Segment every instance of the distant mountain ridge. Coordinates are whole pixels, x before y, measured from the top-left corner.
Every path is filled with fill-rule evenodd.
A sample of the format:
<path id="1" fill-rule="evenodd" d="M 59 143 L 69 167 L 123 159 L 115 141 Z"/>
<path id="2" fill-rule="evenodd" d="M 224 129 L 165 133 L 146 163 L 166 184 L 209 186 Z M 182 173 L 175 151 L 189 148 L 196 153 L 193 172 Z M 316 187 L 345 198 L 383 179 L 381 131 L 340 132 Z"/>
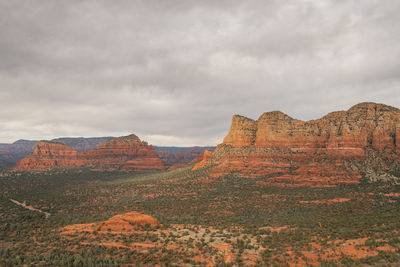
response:
<path id="1" fill-rule="evenodd" d="M 205 150 L 209 150 L 212 151 L 216 148 L 212 146 L 200 147 L 201 146 L 190 147 L 160 147 L 154 146 L 154 147 L 161 159 L 165 161 L 167 165 L 182 164 L 187 164 L 191 162 L 197 157 L 202 154 Z"/>
<path id="2" fill-rule="evenodd" d="M 20 139 L 13 143 L 9 144 L 0 144 L 0 168 L 9 168 L 13 166 L 19 160 L 25 157 L 33 152 L 36 145 L 39 141 L 33 140 L 28 140 Z M 69 146 L 74 149 L 80 152 L 85 152 L 98 147 L 114 137 L 94 137 L 88 138 L 80 137 L 74 138 L 66 137 L 64 138 L 58 138 L 50 140 L 51 141 L 62 143 Z"/>
<path id="3" fill-rule="evenodd" d="M 52 139 L 51 141 L 58 142 L 66 145 L 80 152 L 86 152 L 95 148 L 97 148 L 106 142 L 110 140 L 116 138 L 114 137 L 108 136 L 110 137 L 92 137 L 88 138 L 80 137 L 74 138 L 68 137 Z"/>
<path id="4" fill-rule="evenodd" d="M 25 140 L 21 139 L 11 144 L 1 144 L 0 147 L 0 169 L 6 169 L 12 167 L 19 160 L 29 154 L 32 153 L 37 141 Z"/>

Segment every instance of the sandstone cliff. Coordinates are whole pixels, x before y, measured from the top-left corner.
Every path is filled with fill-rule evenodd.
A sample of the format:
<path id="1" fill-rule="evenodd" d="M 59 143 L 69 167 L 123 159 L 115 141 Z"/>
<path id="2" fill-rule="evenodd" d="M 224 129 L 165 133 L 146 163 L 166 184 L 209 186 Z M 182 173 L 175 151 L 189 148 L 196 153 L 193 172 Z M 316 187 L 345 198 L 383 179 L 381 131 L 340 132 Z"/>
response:
<path id="1" fill-rule="evenodd" d="M 15 142 L 10 144 L 0 144 L 0 169 L 7 169 L 15 165 L 17 161 L 27 156 L 33 152 L 35 148 L 38 141 L 30 140 L 19 140 Z M 75 150 L 82 152 L 86 152 L 93 149 L 98 147 L 108 141 L 115 137 L 95 137 L 89 138 L 77 137 L 67 137 L 65 138 L 59 138 L 51 140 L 52 141 L 66 145 Z"/>
<path id="2" fill-rule="evenodd" d="M 142 141 L 135 135 L 128 135 L 130 136 L 121 137 L 109 140 L 99 147 L 85 152 L 79 152 L 66 145 L 57 142 L 47 141 L 41 141 L 37 143 L 33 153 L 17 162 L 13 170 L 18 171 L 46 171 L 56 169 L 67 169 L 80 167 L 84 167 L 92 170 L 101 171 L 122 171 L 126 172 L 133 171 L 158 170 L 165 169 L 164 162 L 160 159 L 152 146 Z"/>
<path id="3" fill-rule="evenodd" d="M 352 107 L 347 111 L 332 112 L 320 119 L 306 122 L 294 119 L 280 111 L 275 111 L 262 114 L 257 121 L 236 115 L 233 117 L 230 131 L 223 141 L 212 154 L 204 154 L 204 159 L 194 166 L 194 170 L 210 165 L 210 177 L 217 177 L 231 173 L 235 173 L 244 177 L 263 178 L 257 183 L 267 185 L 296 186 L 308 185 L 313 186 L 334 186 L 340 184 L 346 184 L 359 183 L 363 176 L 373 181 L 378 176 L 382 179 L 397 179 L 391 174 L 399 169 L 400 137 L 400 109 L 381 104 L 369 103 L 362 103 Z"/>

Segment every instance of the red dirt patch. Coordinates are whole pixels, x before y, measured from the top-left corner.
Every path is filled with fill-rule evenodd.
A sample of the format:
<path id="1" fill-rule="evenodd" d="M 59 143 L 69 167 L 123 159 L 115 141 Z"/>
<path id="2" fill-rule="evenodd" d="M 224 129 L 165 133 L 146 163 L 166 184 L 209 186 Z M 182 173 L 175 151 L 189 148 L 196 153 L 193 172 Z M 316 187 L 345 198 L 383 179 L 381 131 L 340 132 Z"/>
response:
<path id="1" fill-rule="evenodd" d="M 213 244 L 212 246 L 217 249 L 224 252 L 224 259 L 225 263 L 231 263 L 232 261 L 233 256 L 231 252 L 231 250 L 232 246 L 229 244 L 219 245 L 215 245 Z"/>
<path id="2" fill-rule="evenodd" d="M 301 251 L 301 252 L 305 257 L 307 259 L 307 263 L 313 265 L 317 265 L 318 261 L 318 255 L 309 251 Z"/>
<path id="3" fill-rule="evenodd" d="M 378 251 L 384 251 L 391 252 L 395 252 L 396 250 L 395 248 L 387 244 L 386 245 L 380 246 L 376 248 Z"/>
<path id="4" fill-rule="evenodd" d="M 386 195 L 384 196 L 393 197 L 400 197 L 400 193 L 388 193 L 383 195 Z"/>
<path id="5" fill-rule="evenodd" d="M 378 252 L 374 251 L 370 251 L 366 249 L 368 248 L 364 246 L 360 247 L 359 248 L 354 245 L 345 245 L 341 250 L 343 254 L 355 260 L 367 257 L 374 256 L 378 255 Z"/>
<path id="6" fill-rule="evenodd" d="M 335 248 L 332 250 L 329 249 L 324 252 L 321 258 L 329 260 L 337 259 L 341 254 L 354 260 L 358 260 L 364 258 L 378 255 L 378 252 L 376 250 L 372 250 L 365 245 L 365 243 L 368 238 L 359 238 L 357 239 L 352 239 L 343 241 L 337 240 L 328 242 L 328 244 L 334 244 Z"/>
<path id="7" fill-rule="evenodd" d="M 255 266 L 257 263 L 257 256 L 253 254 L 243 254 L 242 256 L 243 262 L 245 266 Z"/>
<path id="8" fill-rule="evenodd" d="M 346 202 L 350 200 L 349 198 L 336 198 L 334 199 L 322 200 L 306 201 L 299 201 L 299 203 L 304 204 L 330 204 L 337 203 Z"/>

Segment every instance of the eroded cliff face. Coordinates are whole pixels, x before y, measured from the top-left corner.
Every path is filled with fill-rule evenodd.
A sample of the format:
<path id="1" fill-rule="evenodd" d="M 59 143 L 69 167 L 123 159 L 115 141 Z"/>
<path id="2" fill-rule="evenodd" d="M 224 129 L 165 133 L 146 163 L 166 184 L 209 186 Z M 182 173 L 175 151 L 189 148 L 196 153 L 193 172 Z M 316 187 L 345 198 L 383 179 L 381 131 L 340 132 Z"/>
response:
<path id="1" fill-rule="evenodd" d="M 265 185 L 296 186 L 334 186 L 340 184 L 347 184 L 358 183 L 363 175 L 372 180 L 380 173 L 381 179 L 396 179 L 390 172 L 398 169 L 399 165 L 400 139 L 400 111 L 396 108 L 381 104 L 369 103 L 361 103 L 345 111 L 333 112 L 320 119 L 306 122 L 294 119 L 279 111 L 265 113 L 256 121 L 237 115 L 233 117 L 231 129 L 223 141 L 211 155 L 204 155 L 204 159 L 195 165 L 194 169 L 210 166 L 210 176 L 215 178 L 226 174 L 235 173 L 241 176 L 254 178 L 263 177 L 258 183 Z M 387 173 L 382 176 L 382 171 Z"/>
<path id="2" fill-rule="evenodd" d="M 38 171 L 38 172 L 56 169 L 67 169 L 81 167 L 86 167 L 92 170 L 101 171 L 122 171 L 126 172 L 133 171 L 158 170 L 165 169 L 164 162 L 160 159 L 152 146 L 142 141 L 135 135 L 116 138 L 108 141 L 99 147 L 86 152 L 79 152 L 63 144 L 49 141 L 42 141 L 38 142 L 32 154 L 17 162 L 13 170 L 18 171 Z"/>

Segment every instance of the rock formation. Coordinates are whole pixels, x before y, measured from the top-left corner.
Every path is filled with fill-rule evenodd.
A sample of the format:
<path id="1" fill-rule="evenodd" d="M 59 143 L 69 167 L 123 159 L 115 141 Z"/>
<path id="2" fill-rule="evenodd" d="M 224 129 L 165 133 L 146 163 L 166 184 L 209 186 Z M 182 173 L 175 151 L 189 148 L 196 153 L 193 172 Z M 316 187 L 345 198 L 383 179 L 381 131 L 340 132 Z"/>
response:
<path id="1" fill-rule="evenodd" d="M 61 235 L 78 234 L 84 232 L 91 233 L 95 232 L 104 234 L 117 233 L 131 233 L 140 229 L 141 227 L 146 226 L 154 227 L 160 224 L 158 220 L 151 216 L 134 211 L 126 213 L 117 215 L 112 217 L 105 221 L 85 224 L 78 224 L 70 225 L 66 226 L 61 229 Z"/>
<path id="2" fill-rule="evenodd" d="M 194 159 L 200 155 L 202 155 L 204 150 L 213 150 L 216 148 L 214 147 L 155 147 L 156 150 L 161 159 L 165 161 L 167 165 L 175 165 L 179 164 L 179 166 L 184 166 L 181 164 L 186 164 L 191 163 Z"/>
<path id="3" fill-rule="evenodd" d="M 151 216 L 143 214 L 135 211 L 131 212 L 114 216 L 106 221 L 99 224 L 95 229 L 99 232 L 105 231 L 103 232 L 110 231 L 117 232 L 133 230 L 137 228 L 137 226 L 143 226 L 147 225 L 154 226 L 159 224 L 159 221 Z"/>
<path id="4" fill-rule="evenodd" d="M 56 169 L 68 169 L 82 167 L 97 171 L 119 171 L 128 172 L 133 171 L 158 170 L 165 169 L 164 162 L 160 159 L 152 146 L 142 141 L 135 135 L 116 138 L 108 141 L 99 147 L 85 152 L 79 152 L 66 145 L 60 143 L 49 141 L 41 141 L 37 143 L 33 153 L 25 158 L 19 160 L 13 170 L 18 171 L 46 171 Z"/>
<path id="5" fill-rule="evenodd" d="M 369 180 L 394 179 L 393 173 L 400 169 L 400 109 L 381 104 L 369 103 L 362 103 L 352 107 L 347 111 L 332 112 L 320 119 L 306 122 L 294 119 L 279 111 L 275 111 L 262 114 L 257 121 L 236 115 L 232 118 L 232 124 L 228 134 L 213 153 L 205 153 L 202 161 L 195 165 L 194 169 L 210 166 L 210 176 L 215 178 L 224 175 L 234 173 L 243 177 L 260 178 L 257 182 L 261 185 L 299 186 L 334 186 L 340 184 L 346 184 L 359 183 L 363 176 Z"/>
<path id="6" fill-rule="evenodd" d="M 6 169 L 15 165 L 17 161 L 27 156 L 33 152 L 36 145 L 38 141 L 30 140 L 19 140 L 15 142 L 10 144 L 0 144 L 0 169 Z M 59 138 L 51 140 L 51 141 L 67 145 L 71 148 L 80 152 L 86 152 L 93 149 L 98 147 L 108 141 L 115 137 L 97 137 L 87 138 L 79 137 L 75 138 L 67 137 L 65 138 Z"/>

